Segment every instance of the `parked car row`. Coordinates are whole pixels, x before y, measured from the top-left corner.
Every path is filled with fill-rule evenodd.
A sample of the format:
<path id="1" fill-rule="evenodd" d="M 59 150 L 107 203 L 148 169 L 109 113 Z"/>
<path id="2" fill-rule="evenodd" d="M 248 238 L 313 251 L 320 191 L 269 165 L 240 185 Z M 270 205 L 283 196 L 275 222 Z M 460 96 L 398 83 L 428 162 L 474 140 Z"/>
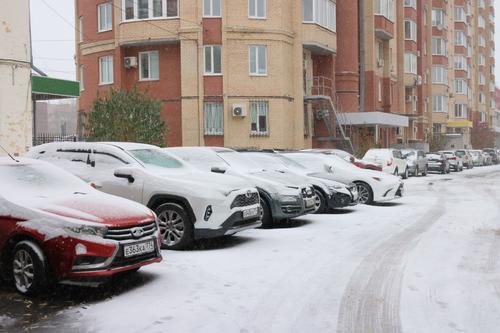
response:
<path id="1" fill-rule="evenodd" d="M 494 158 L 490 153 L 481 153 L 482 160 L 475 159 L 476 151 L 446 151 L 428 154 L 418 150 L 372 149 L 361 159 L 337 149 L 294 151 L 258 150 L 237 150 L 215 147 L 187 147 L 165 148 L 135 143 L 116 143 L 56 142 L 35 147 L 23 158 L 0 158 L 0 180 L 3 184 L 0 195 L 0 266 L 3 277 L 12 280 L 19 293 L 34 294 L 52 281 L 82 284 L 99 284 L 110 277 L 136 271 L 142 267 L 162 260 L 161 249 L 178 250 L 189 248 L 195 240 L 232 235 L 244 230 L 261 227 L 272 228 L 276 222 L 313 213 L 324 213 L 335 209 L 390 200 L 403 196 L 404 184 L 401 178 L 426 174 L 430 171 L 448 172 L 484 163 L 487 154 L 493 164 Z"/>

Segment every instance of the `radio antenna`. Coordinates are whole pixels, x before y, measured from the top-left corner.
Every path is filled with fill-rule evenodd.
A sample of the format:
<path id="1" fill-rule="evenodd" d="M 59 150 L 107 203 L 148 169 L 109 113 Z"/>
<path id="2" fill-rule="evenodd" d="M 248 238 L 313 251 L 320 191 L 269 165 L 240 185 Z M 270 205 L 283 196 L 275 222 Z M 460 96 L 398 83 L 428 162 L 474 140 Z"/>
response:
<path id="1" fill-rule="evenodd" d="M 21 162 L 15 158 L 1 145 L 0 144 L 0 148 L 14 161 L 18 163 Z"/>

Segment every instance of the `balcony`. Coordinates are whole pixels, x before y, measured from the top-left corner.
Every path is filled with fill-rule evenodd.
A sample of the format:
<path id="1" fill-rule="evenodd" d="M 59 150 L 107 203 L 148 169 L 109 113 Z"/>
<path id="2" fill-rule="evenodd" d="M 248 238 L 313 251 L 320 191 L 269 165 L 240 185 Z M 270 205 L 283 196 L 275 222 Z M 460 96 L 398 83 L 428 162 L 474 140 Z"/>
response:
<path id="1" fill-rule="evenodd" d="M 375 15 L 374 20 L 375 33 L 376 37 L 382 40 L 389 40 L 394 38 L 394 23 L 385 17 L 380 15 Z"/>

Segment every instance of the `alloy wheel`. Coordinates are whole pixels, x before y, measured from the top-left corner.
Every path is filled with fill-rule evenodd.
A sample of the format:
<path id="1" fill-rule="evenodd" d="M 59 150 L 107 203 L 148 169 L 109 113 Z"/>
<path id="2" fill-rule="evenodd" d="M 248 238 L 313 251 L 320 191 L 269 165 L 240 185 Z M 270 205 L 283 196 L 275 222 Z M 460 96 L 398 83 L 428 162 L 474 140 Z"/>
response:
<path id="1" fill-rule="evenodd" d="M 180 214 L 173 210 L 166 210 L 158 215 L 160 230 L 162 237 L 162 241 L 164 245 L 169 246 L 173 246 L 179 243 L 182 239 L 184 234 L 185 228 L 185 222 Z"/>
<path id="2" fill-rule="evenodd" d="M 35 277 L 34 263 L 33 259 L 30 254 L 26 251 L 21 249 L 15 253 L 13 261 L 13 274 L 15 282 L 16 288 L 21 291 L 25 292 L 29 290 L 33 284 Z"/>
<path id="3" fill-rule="evenodd" d="M 366 188 L 366 186 L 359 184 L 357 185 L 358 195 L 358 202 L 362 204 L 364 204 L 368 202 L 370 197 L 370 194 L 368 188 Z"/>

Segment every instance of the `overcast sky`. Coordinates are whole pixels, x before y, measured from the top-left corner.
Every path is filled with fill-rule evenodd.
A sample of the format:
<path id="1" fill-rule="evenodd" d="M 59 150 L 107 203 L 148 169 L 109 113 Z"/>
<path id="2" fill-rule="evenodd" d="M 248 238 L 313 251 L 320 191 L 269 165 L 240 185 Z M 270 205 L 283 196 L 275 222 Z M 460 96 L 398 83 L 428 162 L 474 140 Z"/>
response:
<path id="1" fill-rule="evenodd" d="M 66 79 L 75 79 L 75 69 L 74 60 L 75 48 L 74 41 L 75 37 L 74 0 L 31 0 L 31 9 L 32 31 L 34 61 L 35 65 L 51 76 Z M 495 36 L 496 40 L 496 74 L 497 82 L 500 82 L 500 0 L 495 0 L 496 12 L 496 32 Z"/>

